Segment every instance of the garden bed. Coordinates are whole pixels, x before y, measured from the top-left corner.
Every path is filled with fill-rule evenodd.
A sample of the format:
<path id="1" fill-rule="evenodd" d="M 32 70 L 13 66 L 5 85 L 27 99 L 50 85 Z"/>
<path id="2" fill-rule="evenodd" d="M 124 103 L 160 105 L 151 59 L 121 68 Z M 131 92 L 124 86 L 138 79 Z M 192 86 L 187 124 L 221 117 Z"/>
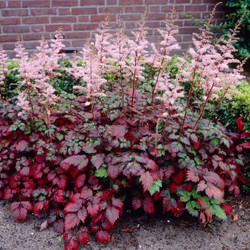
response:
<path id="1" fill-rule="evenodd" d="M 144 249 L 151 250 L 156 249 L 160 250 L 167 249 L 179 250 L 186 249 L 204 249 L 245 250 L 250 249 L 250 215 L 249 211 L 250 207 L 250 196 L 241 196 L 237 199 L 229 202 L 233 207 L 233 215 L 229 215 L 226 221 L 216 220 L 204 227 L 191 217 L 183 216 L 176 218 L 169 215 L 148 216 L 141 212 L 125 213 L 122 217 L 111 231 L 112 241 L 105 245 L 101 245 L 97 243 L 93 235 L 90 237 L 88 246 L 81 246 L 80 249 L 113 249 L 125 250 Z M 8 207 L 8 202 L 0 200 L 0 250 L 20 250 L 32 250 L 36 249 L 43 250 L 59 250 L 64 248 L 63 243 L 59 241 L 59 235 L 50 228 L 44 231 L 40 232 L 37 226 L 42 223 L 42 220 L 31 216 L 22 224 L 13 221 L 11 217 L 11 213 L 7 211 Z"/>

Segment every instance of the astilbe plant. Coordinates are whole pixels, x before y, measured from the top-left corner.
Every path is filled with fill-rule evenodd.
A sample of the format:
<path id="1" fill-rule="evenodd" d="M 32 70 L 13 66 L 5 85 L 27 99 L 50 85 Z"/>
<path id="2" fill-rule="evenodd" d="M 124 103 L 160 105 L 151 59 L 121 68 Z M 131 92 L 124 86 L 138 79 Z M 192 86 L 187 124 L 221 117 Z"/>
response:
<path id="1" fill-rule="evenodd" d="M 88 230 L 95 232 L 97 240 L 101 243 L 109 242 L 109 232 L 118 218 L 122 215 L 124 203 L 130 203 L 134 210 L 142 208 L 147 214 L 155 213 L 155 202 L 161 203 L 164 212 L 172 212 L 175 216 L 179 216 L 186 211 L 195 216 L 204 224 L 209 223 L 214 215 L 224 220 L 233 209 L 224 200 L 225 191 L 239 196 L 238 180 L 244 182 L 239 171 L 244 165 L 245 158 L 241 152 L 250 145 L 240 142 L 240 134 L 228 132 L 221 124 L 215 124 L 202 118 L 206 104 L 220 90 L 227 92 L 241 80 L 240 69 L 235 69 L 233 74 L 224 71 L 231 62 L 236 62 L 232 57 L 233 48 L 229 42 L 213 44 L 209 42 L 208 25 L 194 38 L 194 49 L 188 49 L 191 59 L 179 58 L 180 68 L 175 78 L 170 78 L 170 70 L 165 70 L 165 66 L 171 59 L 170 52 L 180 48 L 174 36 L 178 31 L 174 24 L 174 10 L 164 30 L 159 30 L 163 40 L 158 46 L 152 45 L 153 53 L 149 54 L 148 50 L 150 45 L 146 37 L 144 16 L 137 32 L 133 32 L 134 40 L 126 37 L 120 21 L 118 25 L 118 32 L 114 36 L 108 29 L 107 22 L 96 37 L 95 42 L 89 42 L 83 49 L 80 57 L 75 55 L 71 63 L 72 67 L 62 69 L 59 62 L 62 56 L 59 52 L 63 47 L 60 30 L 49 46 L 43 38 L 37 49 L 37 53 L 29 58 L 21 43 L 17 43 L 16 49 L 20 84 L 17 90 L 17 96 L 10 100 L 1 94 L 0 116 L 0 197 L 12 202 L 9 208 L 13 213 L 13 218 L 20 222 L 26 220 L 28 212 L 45 219 L 39 229 L 43 230 L 51 224 L 55 231 L 62 234 L 65 242 L 65 249 L 77 249 L 79 243 L 88 244 Z M 54 80 L 63 69 L 72 75 L 73 93 L 62 93 L 58 97 L 53 86 Z M 197 115 L 190 116 L 191 95 L 195 96 L 195 84 L 203 91 L 203 103 Z M 3 86 L 6 71 L 5 56 L 1 49 L 1 82 Z M 191 81 L 191 86 L 187 97 L 181 85 L 184 81 Z M 231 42 L 235 33 L 231 37 Z"/>

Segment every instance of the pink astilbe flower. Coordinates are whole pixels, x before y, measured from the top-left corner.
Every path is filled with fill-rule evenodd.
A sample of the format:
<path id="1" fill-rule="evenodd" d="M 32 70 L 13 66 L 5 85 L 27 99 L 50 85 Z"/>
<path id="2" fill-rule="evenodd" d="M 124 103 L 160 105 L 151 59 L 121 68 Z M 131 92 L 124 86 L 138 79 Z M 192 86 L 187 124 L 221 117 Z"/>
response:
<path id="1" fill-rule="evenodd" d="M 25 92 L 20 92 L 17 97 L 18 101 L 16 105 L 20 107 L 21 107 L 22 110 L 18 113 L 18 116 L 21 116 L 30 111 L 31 109 L 29 101 L 27 101 L 27 99 L 25 95 Z"/>
<path id="2" fill-rule="evenodd" d="M 5 52 L 1 46 L 0 47 L 0 89 L 2 84 L 3 85 L 4 83 L 5 75 L 8 71 L 8 70 L 7 66 L 11 63 L 6 62 L 8 59 L 7 54 L 6 56 Z"/>
<path id="3" fill-rule="evenodd" d="M 74 53 L 73 58 L 74 59 L 70 60 L 71 64 L 71 67 L 67 68 L 65 68 L 65 71 L 69 73 L 72 77 L 73 75 L 74 80 L 77 80 L 81 78 L 82 76 L 82 72 L 81 74 L 82 68 L 82 66 L 78 66 L 79 61 L 78 60 L 78 56 L 77 58 L 76 53 Z"/>
<path id="4" fill-rule="evenodd" d="M 87 98 L 92 98 L 90 97 L 95 96 L 105 95 L 106 94 L 102 93 L 99 92 L 102 85 L 107 82 L 103 77 L 102 72 L 102 64 L 97 57 L 93 48 L 94 44 L 92 42 L 91 44 L 87 44 L 82 50 L 84 65 L 81 72 L 81 75 L 83 79 L 86 84 L 86 88 L 81 86 L 74 86 L 74 89 L 77 89 L 82 90 L 87 92 Z"/>

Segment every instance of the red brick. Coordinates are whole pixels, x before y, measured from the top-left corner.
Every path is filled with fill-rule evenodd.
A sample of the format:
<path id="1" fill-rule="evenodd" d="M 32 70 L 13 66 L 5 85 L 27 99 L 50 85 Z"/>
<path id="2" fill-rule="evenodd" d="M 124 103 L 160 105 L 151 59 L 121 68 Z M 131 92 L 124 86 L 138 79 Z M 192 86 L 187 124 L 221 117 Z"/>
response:
<path id="1" fill-rule="evenodd" d="M 61 15 L 71 15 L 72 13 L 71 14 L 71 9 L 69 8 L 58 8 L 58 14 Z"/>
<path id="2" fill-rule="evenodd" d="M 18 40 L 18 36 L 16 35 L 0 35 L 0 42 L 16 42 Z"/>
<path id="3" fill-rule="evenodd" d="M 39 41 L 23 41 L 22 43 L 26 49 L 37 49 L 35 48 L 39 45 Z"/>
<path id="4" fill-rule="evenodd" d="M 19 18 L 1 18 L 0 24 L 3 25 L 14 25 L 21 24 L 21 19 Z"/>
<path id="5" fill-rule="evenodd" d="M 185 10 L 186 12 L 199 11 L 199 12 L 206 11 L 206 5 L 192 5 L 188 6 L 185 6 Z M 188 12 L 187 14 L 189 14 Z"/>
<path id="6" fill-rule="evenodd" d="M 90 5 L 104 5 L 104 0 L 81 0 L 80 4 L 81 6 Z"/>
<path id="7" fill-rule="evenodd" d="M 31 15 L 35 16 L 48 15 L 56 14 L 56 9 L 54 8 L 35 8 L 37 9 L 32 9 L 30 10 L 31 14 Z"/>
<path id="8" fill-rule="evenodd" d="M 51 17 L 51 22 L 54 23 L 75 23 L 77 20 L 78 19 L 74 16 L 59 16 L 55 17 Z"/>
<path id="9" fill-rule="evenodd" d="M 1 45 L 4 50 L 13 50 L 15 47 L 15 43 L 5 43 L 7 44 L 3 44 Z"/>
<path id="10" fill-rule="evenodd" d="M 160 22 L 154 22 L 150 21 L 152 22 L 147 22 L 146 25 L 146 27 L 153 28 L 160 28 L 161 24 Z"/>
<path id="11" fill-rule="evenodd" d="M 23 24 L 41 24 L 45 23 L 43 24 L 49 23 L 49 17 L 47 16 L 43 16 L 45 17 L 23 17 L 22 20 Z"/>
<path id="12" fill-rule="evenodd" d="M 76 32 L 78 30 L 93 30 L 97 29 L 99 25 L 94 23 L 91 23 L 87 24 L 75 24 L 74 23 L 73 28 Z"/>
<path id="13" fill-rule="evenodd" d="M 142 16 L 141 14 L 125 14 L 127 15 L 122 15 L 122 19 L 125 20 L 137 20 L 135 21 L 141 20 Z"/>
<path id="14" fill-rule="evenodd" d="M 78 0 L 52 0 L 52 5 L 53 7 L 64 6 L 78 6 Z"/>
<path id="15" fill-rule="evenodd" d="M 179 4 L 177 3 L 182 4 L 187 3 L 191 3 L 191 0 L 175 0 L 176 4 Z"/>
<path id="16" fill-rule="evenodd" d="M 72 13 L 73 15 L 86 14 L 97 14 L 97 8 L 72 8 Z"/>
<path id="17" fill-rule="evenodd" d="M 72 30 L 71 25 L 69 24 L 53 24 L 49 25 L 46 25 L 45 28 L 46 32 L 54 32 L 60 28 L 62 27 L 63 31 L 68 31 Z"/>
<path id="18" fill-rule="evenodd" d="M 15 16 L 27 16 L 28 14 L 28 9 L 11 9 L 9 10 L 2 10 L 2 16 L 8 16 L 6 17 Z"/>
<path id="19" fill-rule="evenodd" d="M 40 41 L 42 37 L 42 35 L 38 34 L 34 33 L 36 34 L 31 33 L 33 34 L 24 34 L 22 35 L 23 39 L 23 40 L 28 41 L 34 40 L 38 40 Z M 49 38 L 49 34 L 44 34 L 45 39 L 48 39 Z"/>
<path id="20" fill-rule="evenodd" d="M 149 6 L 149 12 L 160 12 L 161 6 Z"/>
<path id="21" fill-rule="evenodd" d="M 6 7 L 6 3 L 2 1 L 1 3 L 0 1 L 0 8 L 5 8 Z"/>
<path id="22" fill-rule="evenodd" d="M 99 7 L 98 9 L 99 13 L 113 13 L 117 14 L 121 12 L 122 8 L 123 7 Z"/>
<path id="23" fill-rule="evenodd" d="M 21 7 L 21 1 L 20 0 L 18 1 L 8 1 L 8 8 L 12 8 Z"/>
<path id="24" fill-rule="evenodd" d="M 138 13 L 142 13 L 144 12 L 146 7 L 144 6 L 126 6 L 125 9 L 125 13 L 136 13 L 140 12 Z"/>
<path id="25" fill-rule="evenodd" d="M 186 36 L 182 36 L 182 41 L 187 41 L 191 42 L 192 40 L 192 35 L 184 35 Z"/>
<path id="26" fill-rule="evenodd" d="M 183 27 L 179 28 L 179 33 L 182 34 L 191 34 L 195 32 L 199 32 L 198 31 L 199 28 L 195 27 Z"/>
<path id="27" fill-rule="evenodd" d="M 83 40 L 73 40 L 72 43 L 72 47 L 75 48 L 80 48 L 80 49 L 84 47 L 85 43 L 85 41 Z"/>
<path id="28" fill-rule="evenodd" d="M 148 4 L 166 4 L 167 5 L 168 4 L 168 0 L 147 0 Z"/>
<path id="29" fill-rule="evenodd" d="M 125 28 L 128 29 L 133 29 L 137 27 L 135 26 L 137 26 L 135 22 L 127 22 L 129 23 L 125 23 Z"/>
<path id="30" fill-rule="evenodd" d="M 78 18 L 78 22 L 89 22 L 89 15 L 84 15 L 86 16 L 80 16 L 76 17 Z"/>
<path id="31" fill-rule="evenodd" d="M 108 15 L 92 15 L 90 18 L 91 22 L 96 22 L 105 21 L 105 20 L 107 16 Z M 116 20 L 116 16 L 114 15 L 109 15 L 109 21 L 114 21 Z"/>
<path id="32" fill-rule="evenodd" d="M 31 27 L 31 31 L 34 32 L 43 32 L 44 30 L 44 25 L 34 25 L 32 26 Z"/>
<path id="33" fill-rule="evenodd" d="M 18 25 L 14 26 L 11 26 L 3 27 L 3 32 L 6 33 L 26 33 L 30 31 L 30 28 L 27 26 L 23 26 Z"/>
<path id="34" fill-rule="evenodd" d="M 202 0 L 192 0 L 192 2 L 193 4 L 197 4 L 202 3 Z"/>
<path id="35" fill-rule="evenodd" d="M 107 5 L 117 5 L 117 0 L 105 0 L 107 1 Z"/>
<path id="36" fill-rule="evenodd" d="M 155 13 L 153 14 L 147 14 L 147 20 L 165 20 L 166 18 L 166 14 L 162 13 Z"/>
<path id="37" fill-rule="evenodd" d="M 41 0 L 31 1 L 23 0 L 22 5 L 22 7 L 50 7 L 50 1 L 48 0 Z"/>
<path id="38" fill-rule="evenodd" d="M 119 5 L 138 5 L 143 4 L 143 0 L 119 0 Z"/>
<path id="39" fill-rule="evenodd" d="M 173 6 L 161 6 L 161 11 L 166 12 L 171 12 L 173 8 Z M 179 6 L 175 6 L 176 13 L 177 12 L 183 12 L 184 10 L 184 5 L 177 5 Z"/>
<path id="40" fill-rule="evenodd" d="M 68 39 L 76 39 L 89 38 L 90 34 L 89 32 L 81 32 L 77 31 L 79 32 L 69 32 L 65 33 L 65 38 Z"/>

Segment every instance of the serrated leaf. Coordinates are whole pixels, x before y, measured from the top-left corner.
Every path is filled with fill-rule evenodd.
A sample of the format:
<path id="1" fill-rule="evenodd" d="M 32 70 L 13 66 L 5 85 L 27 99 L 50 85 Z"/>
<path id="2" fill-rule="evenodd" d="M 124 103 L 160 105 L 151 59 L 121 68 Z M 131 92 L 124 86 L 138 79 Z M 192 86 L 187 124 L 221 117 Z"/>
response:
<path id="1" fill-rule="evenodd" d="M 82 206 L 83 205 L 79 204 L 68 202 L 70 203 L 67 203 L 64 209 L 65 214 L 66 213 L 73 212 L 77 212 Z"/>
<path id="2" fill-rule="evenodd" d="M 12 215 L 14 219 L 18 221 L 18 222 L 22 222 L 26 220 L 27 216 L 27 211 L 26 209 L 22 207 L 19 207 L 14 210 Z"/>
<path id="3" fill-rule="evenodd" d="M 87 165 L 88 164 L 88 160 L 86 156 L 84 155 L 73 155 L 75 156 L 71 156 L 62 161 L 60 164 L 61 167 L 66 170 L 69 170 L 70 166 L 72 165 L 76 167 L 80 170 L 84 169 Z"/>
<path id="4" fill-rule="evenodd" d="M 163 209 L 164 213 L 166 211 L 170 211 L 177 208 L 177 205 L 176 200 L 170 197 L 164 197 L 162 201 Z"/>
<path id="5" fill-rule="evenodd" d="M 108 173 L 106 167 L 105 166 L 98 168 L 95 172 L 95 176 L 97 177 L 104 178 L 108 177 Z"/>
<path id="6" fill-rule="evenodd" d="M 217 200 L 218 200 L 220 203 L 223 197 L 223 194 L 221 190 L 215 186 L 211 184 L 208 184 L 208 185 L 205 191 L 207 195 L 207 196 L 211 198 L 212 196 Z"/>
<path id="7" fill-rule="evenodd" d="M 114 225 L 115 221 L 119 218 L 119 214 L 120 212 L 117 208 L 113 207 L 108 207 L 105 214 L 106 218 L 109 220 L 112 225 Z"/>
<path id="8" fill-rule="evenodd" d="M 78 212 L 77 214 L 79 219 L 84 223 L 87 216 L 87 211 L 85 207 L 82 207 Z"/>
<path id="9" fill-rule="evenodd" d="M 209 206 L 210 213 L 215 215 L 219 218 L 225 220 L 227 219 L 226 215 L 223 209 L 218 205 L 213 205 Z"/>
<path id="10" fill-rule="evenodd" d="M 91 162 L 96 168 L 97 170 L 104 162 L 103 156 L 100 154 L 96 154 L 98 155 L 93 155 L 91 158 Z"/>
<path id="11" fill-rule="evenodd" d="M 65 217 L 65 231 L 67 231 L 76 226 L 79 224 L 80 220 L 77 215 L 78 214 L 72 213 L 68 213 Z"/>
<path id="12" fill-rule="evenodd" d="M 229 204 L 225 202 L 226 203 L 221 204 L 221 207 L 224 211 L 226 215 L 233 213 L 232 212 L 232 208 Z"/>
<path id="13" fill-rule="evenodd" d="M 192 201 L 190 201 L 186 203 L 186 208 L 190 214 L 196 217 L 198 217 L 199 213 L 196 209 L 195 211 L 195 208 L 200 208 L 200 206 L 198 202 Z"/>
<path id="14" fill-rule="evenodd" d="M 147 170 L 145 173 L 144 171 L 141 175 L 140 180 L 143 186 L 144 193 L 152 184 L 153 186 L 154 181 L 151 175 Z"/>
<path id="15" fill-rule="evenodd" d="M 181 201 L 186 202 L 190 200 L 190 193 L 186 191 L 180 191 L 182 192 L 178 193 L 180 196 Z"/>
<path id="16" fill-rule="evenodd" d="M 155 192 L 159 192 L 160 191 L 160 187 L 162 187 L 162 182 L 159 178 L 158 180 L 155 180 L 153 184 L 154 185 L 151 185 L 148 189 L 148 190 L 151 195 L 152 196 Z"/>
<path id="17" fill-rule="evenodd" d="M 117 137 L 115 138 L 117 139 L 123 137 L 124 137 L 127 132 L 127 127 L 124 125 L 112 125 L 112 128 L 109 130 L 112 132 L 113 136 Z"/>
<path id="18" fill-rule="evenodd" d="M 85 182 L 86 176 L 85 174 L 82 174 L 78 176 L 75 182 L 76 189 L 77 188 L 79 188 L 83 186 Z"/>

